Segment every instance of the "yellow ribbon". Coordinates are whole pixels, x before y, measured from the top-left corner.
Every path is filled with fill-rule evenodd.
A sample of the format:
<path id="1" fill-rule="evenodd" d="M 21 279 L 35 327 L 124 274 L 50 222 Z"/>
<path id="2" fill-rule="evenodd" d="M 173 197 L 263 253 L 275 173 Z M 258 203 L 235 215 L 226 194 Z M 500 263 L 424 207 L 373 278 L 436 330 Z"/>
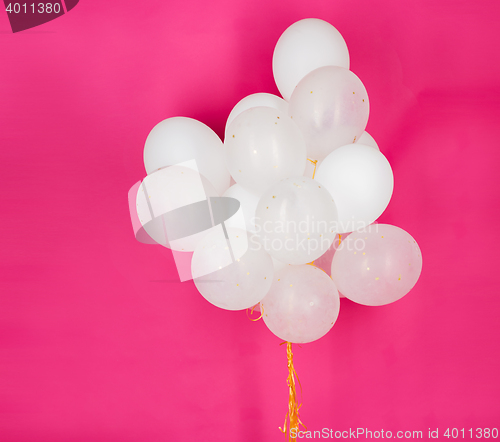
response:
<path id="1" fill-rule="evenodd" d="M 308 158 L 307 160 L 311 162 L 313 165 L 314 163 L 314 169 L 312 177 L 312 179 L 314 179 L 316 170 L 316 168 L 318 160 L 313 160 Z"/>
<path id="2" fill-rule="evenodd" d="M 306 429 L 305 425 L 301 421 L 299 415 L 299 410 L 302 404 L 298 405 L 295 384 L 295 376 L 297 379 L 301 392 L 302 397 L 302 390 L 300 381 L 294 367 L 293 363 L 292 342 L 286 342 L 287 346 L 287 351 L 288 369 L 289 373 L 287 379 L 287 384 L 289 387 L 289 394 L 288 413 L 286 414 L 283 428 L 279 427 L 279 429 L 282 433 L 287 434 L 287 440 L 290 441 L 295 442 L 299 429 L 299 424 Z M 293 436 L 291 436 L 290 432 L 293 428 L 295 431 Z M 288 430 L 287 432 L 287 419 L 289 423 Z M 279 345 L 285 344 L 284 342 Z"/>
<path id="3" fill-rule="evenodd" d="M 261 304 L 260 303 L 261 314 L 258 318 L 254 319 L 251 318 L 248 312 L 248 307 L 246 310 L 247 315 L 248 319 L 254 322 L 258 321 L 259 320 L 263 317 L 264 311 L 263 305 Z M 257 304 L 253 306 L 250 312 L 250 314 L 253 314 L 254 309 L 256 308 Z"/>

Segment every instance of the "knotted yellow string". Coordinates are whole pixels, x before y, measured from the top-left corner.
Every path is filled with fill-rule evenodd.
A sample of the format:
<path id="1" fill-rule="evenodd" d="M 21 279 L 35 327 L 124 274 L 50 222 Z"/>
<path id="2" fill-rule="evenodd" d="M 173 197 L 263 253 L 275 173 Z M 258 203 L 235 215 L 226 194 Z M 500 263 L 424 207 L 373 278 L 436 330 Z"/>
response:
<path id="1" fill-rule="evenodd" d="M 302 404 L 298 405 L 295 384 L 295 376 L 297 379 L 301 392 L 302 392 L 300 381 L 293 365 L 292 342 L 286 342 L 287 346 L 287 351 L 288 369 L 289 373 L 287 379 L 287 384 L 289 387 L 289 397 L 288 412 L 285 419 L 283 428 L 279 427 L 279 429 L 282 433 L 287 434 L 287 440 L 295 442 L 299 429 L 299 424 L 306 429 L 305 425 L 301 421 L 299 415 L 299 410 Z M 288 432 L 287 429 L 287 419 L 289 421 Z M 293 435 L 289 434 L 293 428 Z M 279 345 L 285 344 L 284 342 Z"/>
<path id="2" fill-rule="evenodd" d="M 260 303 L 261 314 L 258 318 L 254 319 L 251 318 L 248 312 L 248 307 L 246 310 L 247 316 L 251 321 L 255 322 L 259 320 L 263 317 L 264 311 L 263 305 L 261 304 Z M 250 314 L 253 314 L 254 309 L 257 307 L 257 304 L 253 306 L 250 312 Z"/>
<path id="3" fill-rule="evenodd" d="M 318 160 L 313 160 L 308 158 L 307 160 L 310 161 L 313 165 L 314 163 L 314 170 L 312 175 L 312 179 L 314 179 L 316 170 L 316 168 Z"/>

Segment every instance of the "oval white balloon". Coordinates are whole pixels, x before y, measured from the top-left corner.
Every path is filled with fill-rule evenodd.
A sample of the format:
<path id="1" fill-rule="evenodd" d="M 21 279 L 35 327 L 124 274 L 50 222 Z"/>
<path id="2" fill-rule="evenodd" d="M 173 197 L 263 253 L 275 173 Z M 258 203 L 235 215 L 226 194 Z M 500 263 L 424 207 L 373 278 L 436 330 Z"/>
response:
<path id="1" fill-rule="evenodd" d="M 222 142 L 215 132 L 203 123 L 194 119 L 185 117 L 173 117 L 162 121 L 152 129 L 147 138 L 144 149 L 144 164 L 148 174 L 167 166 L 172 166 L 190 160 L 196 160 L 196 165 L 200 173 L 209 180 L 220 195 L 229 187 L 230 176 L 224 162 Z"/>
<path id="2" fill-rule="evenodd" d="M 192 271 L 195 285 L 204 298 L 215 306 L 229 310 L 239 310 L 252 307 L 258 302 L 262 300 L 269 290 L 273 280 L 274 269 L 271 257 L 260 247 L 247 236 L 247 232 L 238 229 L 228 228 L 227 232 L 228 238 L 213 232 L 209 234 L 200 242 L 193 255 L 192 262 Z M 235 259 L 236 254 L 233 248 L 233 257 L 228 250 L 228 243 L 236 249 L 247 248 L 238 254 L 239 258 Z M 217 268 L 214 272 L 207 273 L 204 269 L 208 267 Z"/>
<path id="3" fill-rule="evenodd" d="M 305 143 L 299 128 L 287 115 L 280 111 L 269 107 L 254 107 L 243 112 L 235 118 L 228 128 L 228 136 L 224 143 L 224 150 L 227 167 L 235 181 L 246 189 L 259 195 L 272 185 L 288 177 L 302 175 L 305 169 L 307 160 Z"/>
<path id="4" fill-rule="evenodd" d="M 340 306 L 340 301 L 338 291 L 334 283 L 326 273 L 316 267 L 308 265 L 289 266 L 275 273 L 273 283 L 268 293 L 261 302 L 264 322 L 271 332 L 283 340 L 294 343 L 306 343 L 314 341 L 325 335 L 333 326 L 338 317 Z"/>
<path id="5" fill-rule="evenodd" d="M 357 144 L 350 144 L 336 149 L 324 159 L 317 171 L 315 180 L 322 184 L 332 195 L 338 210 L 338 233 L 345 233 L 364 228 L 375 221 L 383 212 L 391 199 L 394 185 L 394 179 L 390 164 L 382 153 L 369 146 Z"/>
<path id="6" fill-rule="evenodd" d="M 348 299 L 360 304 L 374 306 L 385 305 L 396 301 L 404 296 L 411 290 L 418 280 L 422 270 L 422 253 L 416 241 L 409 233 L 398 227 L 385 224 L 377 224 L 361 231 L 355 232 L 348 236 L 343 247 L 336 252 L 331 263 L 331 270 L 332 280 Z"/>
<path id="7" fill-rule="evenodd" d="M 309 263 L 322 255 L 331 246 L 336 234 L 334 230 L 337 224 L 337 210 L 331 195 L 319 182 L 305 177 L 298 177 L 284 180 L 274 185 L 264 193 L 259 202 L 256 212 L 256 225 L 259 238 L 265 249 L 273 258 L 284 263 L 297 265 Z"/>
<path id="8" fill-rule="evenodd" d="M 327 22 L 319 19 L 310 18 L 296 22 L 286 29 L 279 39 L 274 50 L 272 63 L 274 79 L 279 90 L 285 100 L 289 101 L 293 91 L 302 78 L 312 71 L 323 66 L 339 66 L 349 69 L 349 53 L 344 39 L 337 29 Z"/>
<path id="9" fill-rule="evenodd" d="M 295 89 L 290 100 L 289 109 L 289 114 L 301 130 L 307 146 L 307 154 L 309 158 L 321 161 L 327 155 L 338 147 L 355 142 L 365 129 L 369 115 L 369 102 L 367 93 L 363 84 L 355 74 L 345 68 L 333 66 L 325 66 L 315 70 L 302 79 Z"/>
<path id="10" fill-rule="evenodd" d="M 240 114 L 246 110 L 255 107 L 259 107 L 261 106 L 274 108 L 288 115 L 288 103 L 281 98 L 275 95 L 267 93 L 255 93 L 245 97 L 236 104 L 230 113 L 226 123 L 225 129 L 226 133 L 225 138 L 227 137 L 227 130 L 232 121 Z"/>

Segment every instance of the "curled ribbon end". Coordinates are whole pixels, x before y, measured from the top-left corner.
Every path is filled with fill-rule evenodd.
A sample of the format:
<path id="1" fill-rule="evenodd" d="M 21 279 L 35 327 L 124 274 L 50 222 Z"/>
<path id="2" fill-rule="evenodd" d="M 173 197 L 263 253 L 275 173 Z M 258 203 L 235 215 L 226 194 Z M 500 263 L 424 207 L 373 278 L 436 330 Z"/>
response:
<path id="1" fill-rule="evenodd" d="M 260 304 L 260 310 L 261 313 L 259 317 L 254 319 L 249 316 L 252 315 L 254 311 L 254 310 L 259 304 L 257 304 L 251 308 L 250 313 L 249 315 L 248 310 L 249 310 L 247 307 L 246 312 L 248 319 L 254 322 L 258 321 L 259 320 L 263 317 L 264 312 L 264 308 L 262 304 Z"/>

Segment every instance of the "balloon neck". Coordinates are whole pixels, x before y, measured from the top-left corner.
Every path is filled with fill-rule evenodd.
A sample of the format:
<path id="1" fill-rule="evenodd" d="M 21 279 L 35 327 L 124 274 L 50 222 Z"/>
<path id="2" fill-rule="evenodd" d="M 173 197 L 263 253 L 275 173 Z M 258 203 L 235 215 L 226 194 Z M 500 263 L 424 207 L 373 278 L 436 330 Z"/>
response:
<path id="1" fill-rule="evenodd" d="M 313 164 L 314 164 L 314 168 L 312 176 L 312 179 L 314 179 L 317 165 L 318 160 L 313 160 L 308 158 L 307 160 Z"/>

